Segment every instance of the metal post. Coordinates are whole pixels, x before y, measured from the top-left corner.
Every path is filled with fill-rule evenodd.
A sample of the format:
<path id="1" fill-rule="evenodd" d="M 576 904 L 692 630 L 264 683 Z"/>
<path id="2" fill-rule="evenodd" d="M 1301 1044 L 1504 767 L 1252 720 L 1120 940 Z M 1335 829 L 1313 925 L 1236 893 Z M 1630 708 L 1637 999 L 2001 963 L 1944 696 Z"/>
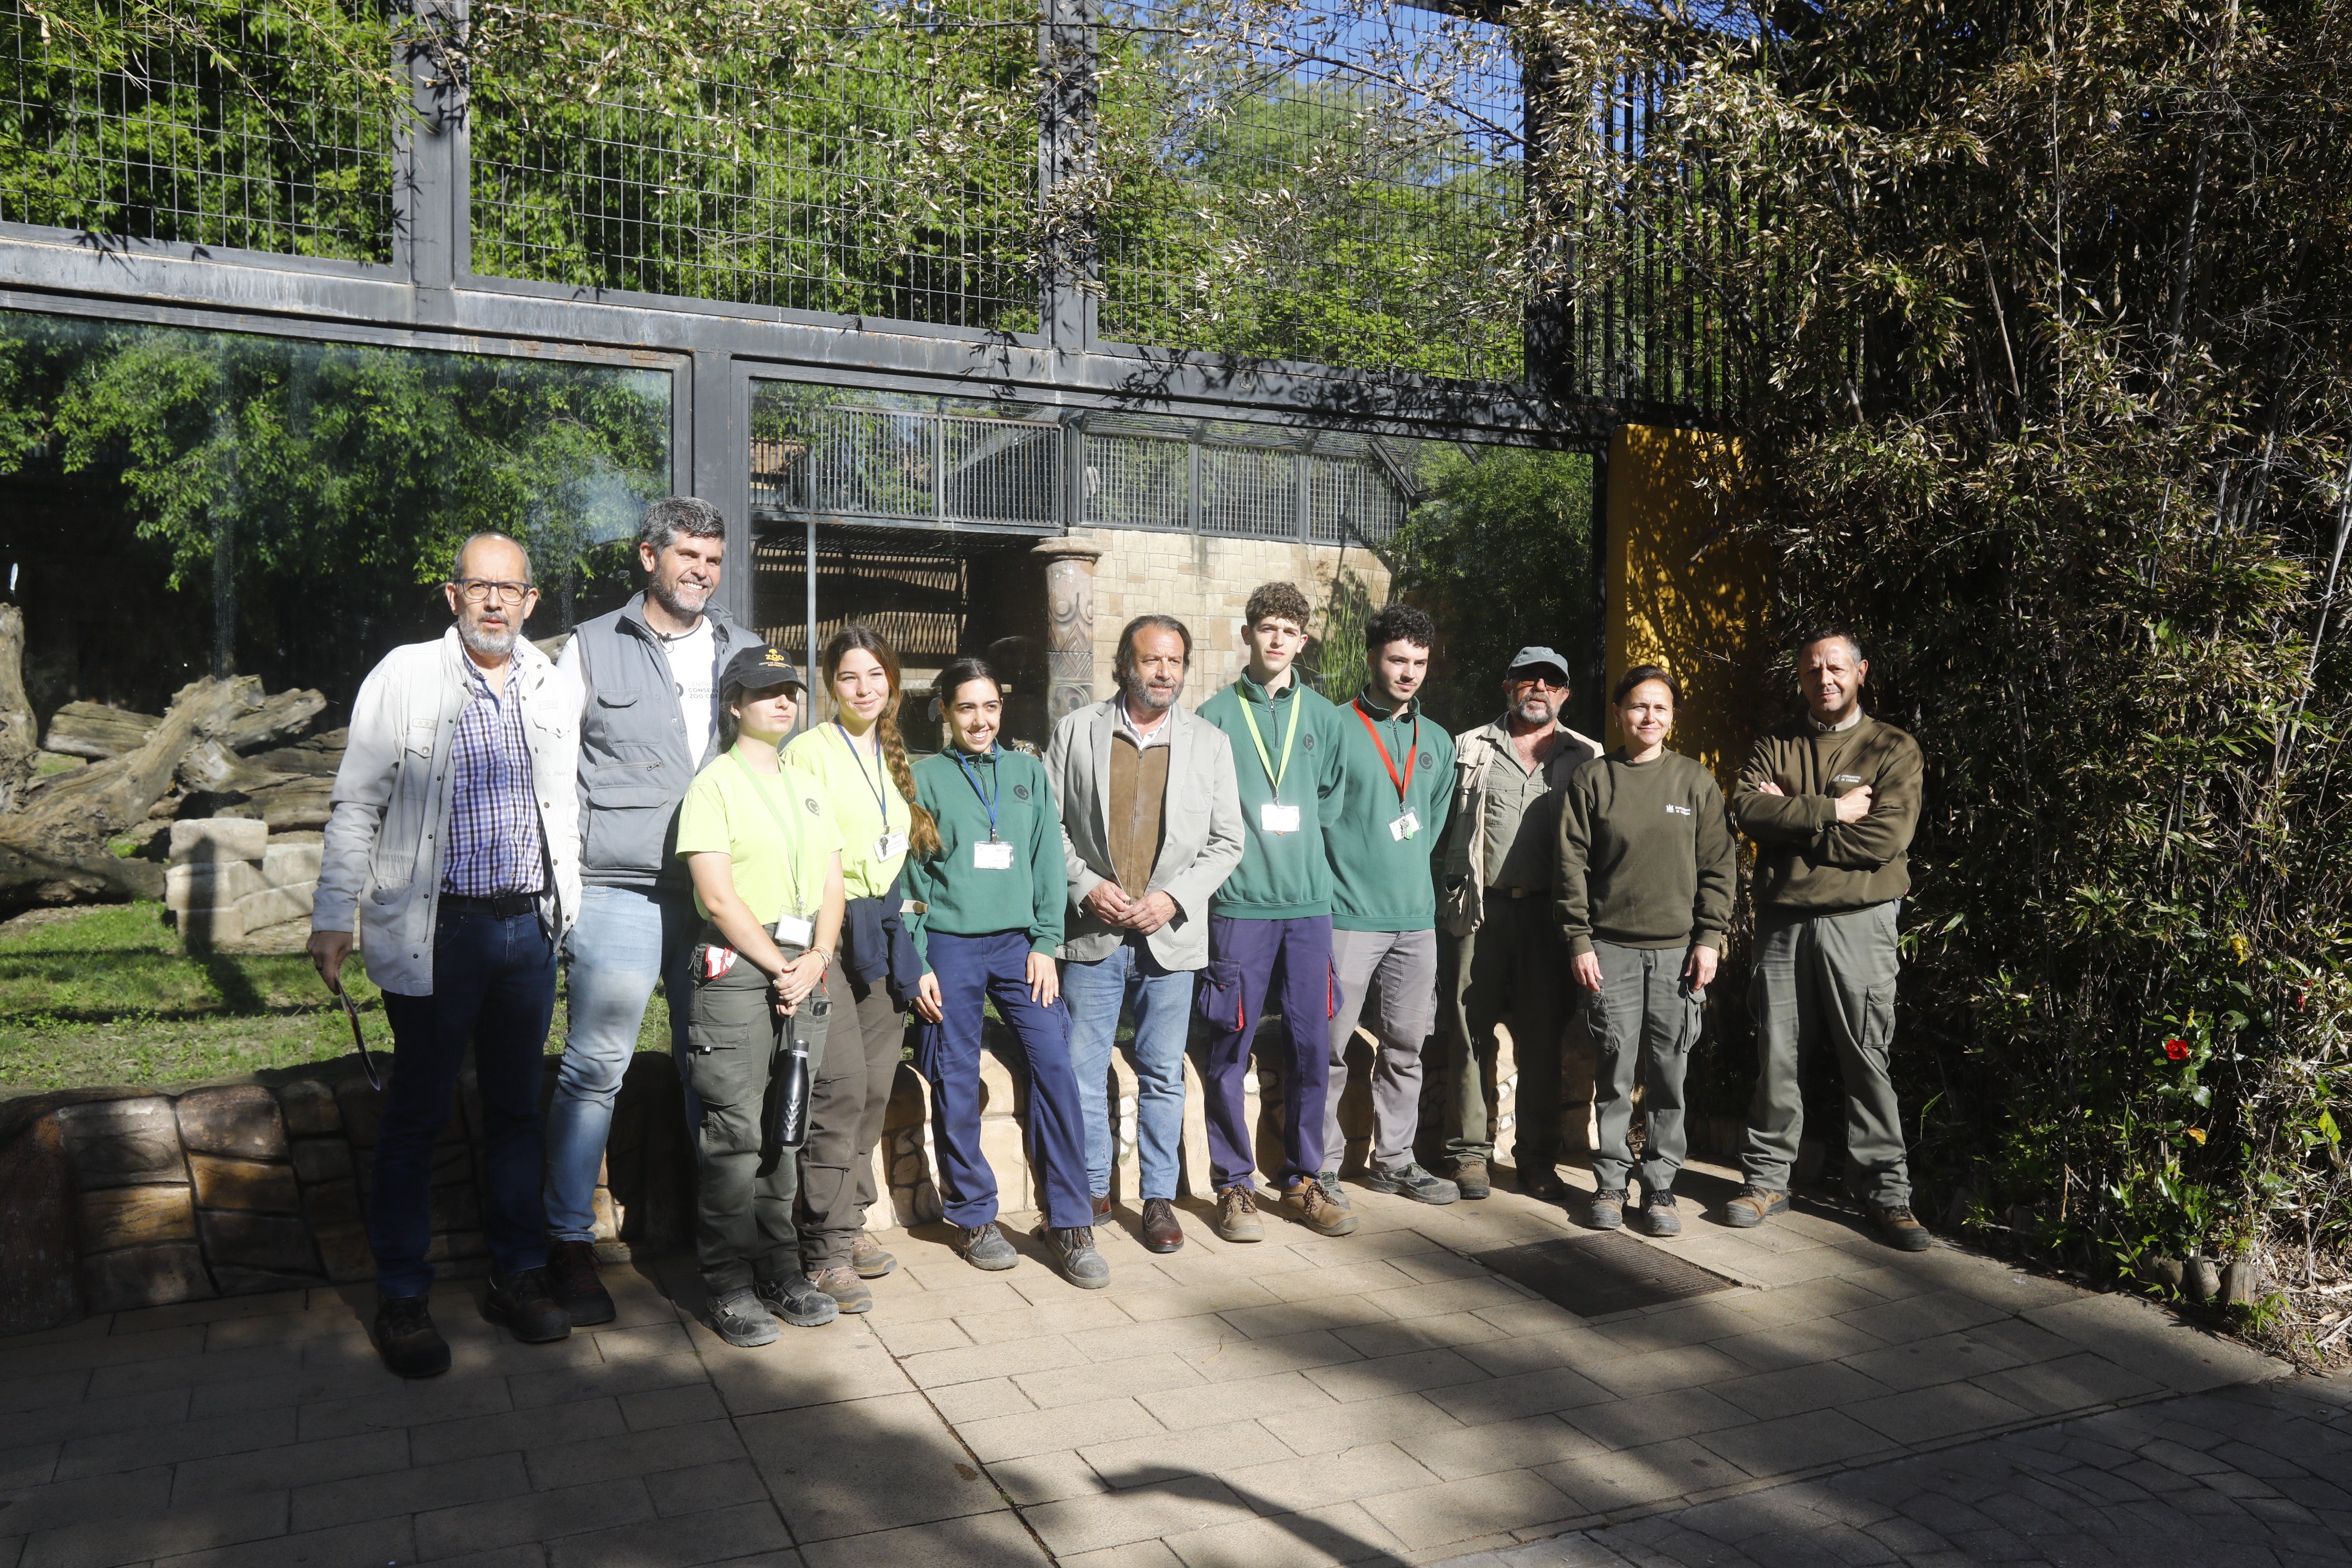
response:
<path id="1" fill-rule="evenodd" d="M 1599 736 L 1605 734 L 1608 632 L 1610 611 L 1608 500 L 1611 453 L 1605 445 L 1591 454 L 1590 544 L 1591 617 L 1582 684 L 1583 700 L 1580 705 L 1588 734 Z"/>
<path id="2" fill-rule="evenodd" d="M 1047 79 L 1039 122 L 1038 197 L 1050 213 L 1056 190 L 1083 180 L 1092 161 L 1096 90 L 1097 0 L 1045 0 L 1039 29 L 1040 61 Z M 1055 350 L 1080 353 L 1092 346 L 1097 325 L 1097 301 L 1083 285 L 1099 275 L 1099 239 L 1096 214 L 1055 214 L 1055 236 L 1041 287 L 1040 331 Z"/>
<path id="3" fill-rule="evenodd" d="M 421 291 L 416 310 L 421 321 L 438 322 L 455 320 L 446 291 L 470 270 L 470 214 L 467 99 L 463 86 L 447 65 L 445 48 L 463 49 L 468 37 L 469 0 L 411 0 L 411 36 L 401 45 L 395 67 L 411 83 L 414 120 L 395 131 L 394 259 Z"/>
<path id="4" fill-rule="evenodd" d="M 818 681 L 816 522 L 813 515 L 805 523 L 804 584 L 805 589 L 804 618 L 807 658 L 804 674 L 810 688 L 810 699 L 802 704 L 802 730 L 813 726 L 816 720 L 815 690 Z"/>

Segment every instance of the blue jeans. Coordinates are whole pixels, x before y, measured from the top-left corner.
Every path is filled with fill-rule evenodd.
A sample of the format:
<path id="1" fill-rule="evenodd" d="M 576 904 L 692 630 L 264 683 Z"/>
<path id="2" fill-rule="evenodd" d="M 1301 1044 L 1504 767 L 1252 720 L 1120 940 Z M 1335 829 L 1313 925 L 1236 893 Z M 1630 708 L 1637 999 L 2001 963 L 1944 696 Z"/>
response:
<path id="1" fill-rule="evenodd" d="M 480 1169 L 486 1237 L 494 1269 L 501 1276 L 544 1265 L 547 1241 L 541 1192 L 543 1144 L 539 1096 L 543 1047 L 551 1018 L 556 976 L 554 947 L 532 912 L 509 919 L 443 913 L 435 929 L 434 992 L 425 996 L 383 994 L 394 1038 L 394 1074 L 384 1093 L 367 1224 L 383 1297 L 423 1295 L 434 1280 L 429 1262 L 433 1150 L 452 1112 L 453 1097 L 467 1048 L 472 1047 L 484 1124 Z"/>
<path id="2" fill-rule="evenodd" d="M 645 1014 L 656 981 L 667 983 L 673 1057 L 685 1063 L 691 951 L 700 926 L 688 893 L 657 895 L 644 889 L 591 885 L 584 889 L 581 916 L 564 943 L 568 973 L 568 1032 L 548 1117 L 544 1202 L 550 1236 L 561 1241 L 593 1240 L 593 1200 L 618 1090 L 635 1051 Z"/>
<path id="3" fill-rule="evenodd" d="M 1117 1031 L 1123 1005 L 1132 1010 L 1136 1021 L 1130 1053 L 1137 1079 L 1137 1118 L 1142 1198 L 1173 1198 L 1176 1194 L 1184 1093 L 1182 1068 L 1196 972 L 1166 970 L 1153 958 L 1145 939 L 1132 936 L 1109 956 L 1094 963 L 1066 962 L 1061 979 L 1071 1018 L 1070 1054 L 1078 1082 L 1090 1194 L 1107 1196 L 1114 1154 L 1108 1089 Z"/>

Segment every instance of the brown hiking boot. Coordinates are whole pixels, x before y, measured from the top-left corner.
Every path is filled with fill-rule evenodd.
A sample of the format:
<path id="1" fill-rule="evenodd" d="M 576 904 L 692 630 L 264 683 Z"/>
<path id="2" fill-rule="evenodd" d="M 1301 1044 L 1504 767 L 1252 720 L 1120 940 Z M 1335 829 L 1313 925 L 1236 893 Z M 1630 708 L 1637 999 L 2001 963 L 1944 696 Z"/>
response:
<path id="1" fill-rule="evenodd" d="M 1771 1215 L 1787 1212 L 1790 1205 L 1789 1194 L 1784 1191 L 1769 1191 L 1751 1185 L 1745 1186 L 1729 1201 L 1725 1212 L 1726 1224 L 1737 1228 L 1751 1228 L 1761 1225 Z"/>
<path id="2" fill-rule="evenodd" d="M 1623 1222 L 1623 1210 L 1629 1195 L 1627 1189 L 1602 1189 L 1595 1192 L 1591 1200 L 1587 1222 L 1592 1229 L 1613 1231 L 1622 1228 Z"/>
<path id="3" fill-rule="evenodd" d="M 1454 1163 L 1454 1179 L 1464 1200 L 1475 1200 L 1486 1198 L 1490 1194 L 1491 1187 L 1487 1161 L 1473 1154 L 1458 1157 Z"/>
<path id="4" fill-rule="evenodd" d="M 1278 1205 L 1288 1215 L 1324 1236 L 1339 1237 L 1349 1234 L 1359 1227 L 1360 1221 L 1357 1215 L 1333 1204 L 1318 1181 L 1305 1179 L 1284 1191 Z"/>
<path id="5" fill-rule="evenodd" d="M 1924 1251 L 1933 1247 L 1933 1237 L 1905 1205 L 1884 1205 L 1866 1201 L 1864 1207 L 1884 1240 L 1895 1248 L 1906 1251 Z"/>
<path id="6" fill-rule="evenodd" d="M 898 1267 L 898 1259 L 879 1245 L 867 1232 L 860 1230 L 854 1243 L 849 1266 L 862 1279 L 871 1279 L 886 1276 Z"/>
<path id="7" fill-rule="evenodd" d="M 1248 1184 L 1237 1184 L 1222 1189 L 1218 1195 L 1219 1207 L 1213 1229 L 1223 1239 L 1230 1242 L 1255 1242 L 1263 1240 L 1265 1233 L 1253 1190 Z"/>
<path id="8" fill-rule="evenodd" d="M 817 1289 L 834 1300 L 841 1313 L 860 1313 L 870 1310 L 873 1304 L 873 1293 L 852 1266 L 836 1266 L 810 1273 L 807 1278 Z"/>

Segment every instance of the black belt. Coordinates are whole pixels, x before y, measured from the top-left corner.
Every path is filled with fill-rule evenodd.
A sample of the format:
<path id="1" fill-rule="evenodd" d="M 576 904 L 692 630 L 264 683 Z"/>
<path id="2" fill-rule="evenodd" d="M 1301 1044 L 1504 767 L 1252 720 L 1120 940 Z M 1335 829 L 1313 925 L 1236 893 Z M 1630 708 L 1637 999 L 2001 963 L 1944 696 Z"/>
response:
<path id="1" fill-rule="evenodd" d="M 442 915 L 478 916 L 505 920 L 536 912 L 542 891 L 482 897 L 444 894 L 439 900 L 438 913 Z"/>

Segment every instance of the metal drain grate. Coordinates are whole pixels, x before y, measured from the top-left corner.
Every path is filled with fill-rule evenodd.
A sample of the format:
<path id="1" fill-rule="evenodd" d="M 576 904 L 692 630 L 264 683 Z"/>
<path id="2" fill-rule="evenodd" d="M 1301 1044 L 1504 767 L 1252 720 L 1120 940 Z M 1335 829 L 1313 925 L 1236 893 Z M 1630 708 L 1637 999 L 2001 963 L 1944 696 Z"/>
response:
<path id="1" fill-rule="evenodd" d="M 1601 1234 L 1531 1243 L 1475 1254 L 1475 1261 L 1531 1289 L 1576 1315 L 1589 1318 L 1687 1299 L 1734 1288 L 1734 1282 L 1627 1236 Z"/>

